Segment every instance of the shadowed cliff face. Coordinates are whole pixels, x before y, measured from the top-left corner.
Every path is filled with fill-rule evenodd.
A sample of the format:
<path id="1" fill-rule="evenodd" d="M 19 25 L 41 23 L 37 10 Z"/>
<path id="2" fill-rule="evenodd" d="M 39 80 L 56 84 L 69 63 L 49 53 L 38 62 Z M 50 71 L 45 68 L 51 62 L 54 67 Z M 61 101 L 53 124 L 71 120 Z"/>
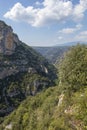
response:
<path id="1" fill-rule="evenodd" d="M 4 116 L 6 115 L 15 109 L 20 103 L 23 100 L 28 96 L 30 95 L 34 95 L 38 92 L 39 92 L 43 89 L 53 85 L 55 82 L 53 81 L 57 78 L 56 74 L 56 70 L 54 66 L 50 64 L 49 63 L 46 59 L 33 49 L 24 43 L 19 40 L 17 35 L 13 33 L 13 32 L 12 28 L 4 23 L 5 22 L 0 21 L 0 116 Z"/>
<path id="2" fill-rule="evenodd" d="M 20 42 L 16 34 L 14 34 L 12 28 L 4 23 L 5 22 L 0 21 L 0 53 L 10 55 L 13 53 L 16 47 L 16 45 L 20 43 Z"/>
<path id="3" fill-rule="evenodd" d="M 13 29 L 2 21 L 0 21 L 0 55 L 1 53 L 0 58 L 0 79 L 2 79 L 13 74 L 13 75 L 19 72 L 28 72 L 31 67 L 33 72 L 33 69 L 36 74 L 36 72 L 38 73 L 42 73 L 42 75 L 46 75 L 44 76 L 50 75 L 51 69 L 50 70 L 50 65 L 47 60 L 34 50 L 30 47 L 28 46 L 24 43 L 20 41 L 17 35 L 13 33 Z"/>

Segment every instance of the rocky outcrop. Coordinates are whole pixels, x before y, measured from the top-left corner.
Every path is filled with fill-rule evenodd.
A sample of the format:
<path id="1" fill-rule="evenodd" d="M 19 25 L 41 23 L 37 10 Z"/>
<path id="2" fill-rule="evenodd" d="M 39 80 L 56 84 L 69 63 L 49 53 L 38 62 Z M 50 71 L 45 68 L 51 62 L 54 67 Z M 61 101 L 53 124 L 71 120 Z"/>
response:
<path id="1" fill-rule="evenodd" d="M 25 71 L 31 74 L 33 74 L 37 73 L 41 74 L 45 76 L 49 76 L 51 75 L 53 81 L 53 79 L 55 74 L 51 69 L 49 65 L 48 61 L 35 51 L 30 47 L 21 42 L 16 34 L 13 33 L 13 29 L 2 21 L 0 21 L 0 55 L 1 53 L 0 58 L 0 79 L 2 79 L 13 74 L 13 75 L 19 72 L 25 72 Z M 53 70 L 53 67 L 52 68 Z"/>
<path id="2" fill-rule="evenodd" d="M 12 124 L 8 124 L 5 128 L 5 130 L 11 130 L 12 128 Z"/>
<path id="3" fill-rule="evenodd" d="M 13 29 L 9 26 L 4 23 L 5 22 L 0 21 L 0 53 L 10 55 L 13 53 L 17 45 L 21 43 L 20 42 L 17 35 L 13 33 Z"/>
<path id="4" fill-rule="evenodd" d="M 59 97 L 58 107 L 61 106 L 62 103 L 64 98 L 64 94 L 61 94 Z"/>
<path id="5" fill-rule="evenodd" d="M 15 33 L 14 35 L 12 28 L 4 23 L 5 22 L 0 21 L 0 116 L 3 116 L 8 114 L 19 105 L 21 101 L 25 99 L 26 97 L 30 95 L 34 96 L 37 92 L 39 92 L 43 89 L 48 88 L 46 87 L 51 86 L 54 84 L 54 80 L 56 77 L 56 71 L 54 66 L 50 64 L 49 63 L 48 61 L 33 49 L 18 39 L 18 37 Z"/>

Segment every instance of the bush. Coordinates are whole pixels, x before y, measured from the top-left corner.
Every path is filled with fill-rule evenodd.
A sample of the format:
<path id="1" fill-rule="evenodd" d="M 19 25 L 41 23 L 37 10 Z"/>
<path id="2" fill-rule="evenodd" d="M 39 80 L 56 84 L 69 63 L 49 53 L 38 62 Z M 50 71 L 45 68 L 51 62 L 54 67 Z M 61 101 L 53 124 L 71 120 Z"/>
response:
<path id="1" fill-rule="evenodd" d="M 81 86 L 86 86 L 87 84 L 87 47 L 86 45 L 82 45 L 78 44 L 78 45 L 73 47 L 65 54 L 63 59 L 61 61 L 59 67 L 59 76 L 60 84 L 63 84 L 60 86 L 64 86 L 63 90 L 64 89 L 72 90 L 74 91 L 78 90 Z"/>

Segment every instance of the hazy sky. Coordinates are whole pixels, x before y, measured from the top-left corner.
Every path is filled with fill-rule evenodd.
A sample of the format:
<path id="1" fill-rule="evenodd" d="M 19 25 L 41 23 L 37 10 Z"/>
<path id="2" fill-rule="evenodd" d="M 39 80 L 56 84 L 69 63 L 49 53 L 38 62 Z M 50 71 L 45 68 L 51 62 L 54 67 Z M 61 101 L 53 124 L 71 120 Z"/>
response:
<path id="1" fill-rule="evenodd" d="M 7 24 L 11 25 L 15 33 L 17 33 L 20 39 L 24 42 L 32 46 L 49 46 L 53 45 L 60 44 L 72 41 L 87 41 L 87 0 L 6 0 L 8 1 L 3 0 L 1 1 L 0 2 L 0 19 L 5 21 Z"/>

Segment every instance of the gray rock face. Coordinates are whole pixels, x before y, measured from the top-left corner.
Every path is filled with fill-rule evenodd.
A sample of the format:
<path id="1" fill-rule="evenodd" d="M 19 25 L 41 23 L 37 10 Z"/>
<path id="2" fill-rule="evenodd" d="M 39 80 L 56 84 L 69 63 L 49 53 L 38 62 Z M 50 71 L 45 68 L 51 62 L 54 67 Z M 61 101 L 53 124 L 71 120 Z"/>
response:
<path id="1" fill-rule="evenodd" d="M 53 65 L 49 64 L 49 62 L 43 57 L 33 49 L 18 39 L 18 37 L 15 33 L 14 35 L 12 28 L 4 23 L 5 22 L 0 21 L 0 116 L 4 116 L 8 114 L 16 108 L 20 103 L 23 100 L 28 96 L 30 95 L 34 96 L 37 92 L 39 92 L 45 88 L 49 87 L 47 86 L 52 86 L 54 82 L 54 79 L 56 79 L 56 70 Z"/>
<path id="2" fill-rule="evenodd" d="M 0 55 L 1 53 L 0 58 L 0 79 L 2 79 L 8 76 L 13 75 L 14 75 L 19 72 L 28 72 L 30 74 L 41 74 L 43 76 L 50 77 L 51 74 L 52 80 L 53 80 L 55 74 L 54 73 L 54 69 L 52 72 L 50 67 L 51 67 L 46 59 L 43 58 L 43 57 L 30 47 L 26 45 L 26 44 L 19 40 L 18 36 L 17 35 L 13 33 L 13 29 L 2 21 L 0 21 Z"/>
<path id="3" fill-rule="evenodd" d="M 17 35 L 13 33 L 13 32 L 12 28 L 4 23 L 5 22 L 0 21 L 0 53 L 2 54 L 11 55 L 14 51 L 17 45 L 21 43 L 20 42 Z"/>

